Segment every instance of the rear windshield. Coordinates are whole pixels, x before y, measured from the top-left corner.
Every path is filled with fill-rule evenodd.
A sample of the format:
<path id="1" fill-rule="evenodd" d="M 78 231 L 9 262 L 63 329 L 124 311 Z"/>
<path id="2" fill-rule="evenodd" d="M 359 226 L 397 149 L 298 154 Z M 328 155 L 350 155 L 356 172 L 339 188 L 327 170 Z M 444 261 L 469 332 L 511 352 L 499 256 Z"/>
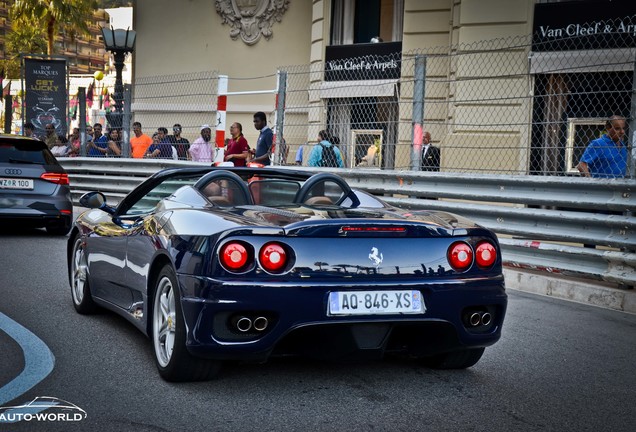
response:
<path id="1" fill-rule="evenodd" d="M 44 165 L 58 165 L 57 161 L 50 151 L 46 148 L 34 148 L 33 144 L 29 142 L 24 143 L 16 142 L 5 142 L 0 142 L 0 163 L 30 163 Z"/>

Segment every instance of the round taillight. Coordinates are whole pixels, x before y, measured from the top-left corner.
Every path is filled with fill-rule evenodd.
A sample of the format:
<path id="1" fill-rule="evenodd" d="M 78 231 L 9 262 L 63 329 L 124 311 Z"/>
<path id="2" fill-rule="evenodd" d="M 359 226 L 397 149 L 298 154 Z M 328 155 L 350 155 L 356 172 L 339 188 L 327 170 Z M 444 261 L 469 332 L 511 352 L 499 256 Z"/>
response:
<path id="1" fill-rule="evenodd" d="M 466 243 L 462 242 L 457 242 L 452 244 L 448 250 L 448 259 L 449 263 L 454 270 L 459 271 L 464 271 L 468 269 L 472 264 L 473 260 L 473 251 L 471 247 Z"/>
<path id="2" fill-rule="evenodd" d="M 277 243 L 267 243 L 261 249 L 259 255 L 259 261 L 264 270 L 271 272 L 275 272 L 279 271 L 285 267 L 287 263 L 287 254 L 283 246 Z"/>
<path id="3" fill-rule="evenodd" d="M 223 246 L 220 256 L 221 263 L 230 271 L 238 271 L 244 268 L 247 263 L 249 258 L 249 254 L 245 246 L 240 243 L 232 242 Z"/>
<path id="4" fill-rule="evenodd" d="M 487 268 L 492 266 L 495 262 L 497 257 L 497 253 L 495 247 L 490 243 L 485 241 L 478 244 L 475 251 L 475 257 L 477 265 L 481 268 Z"/>

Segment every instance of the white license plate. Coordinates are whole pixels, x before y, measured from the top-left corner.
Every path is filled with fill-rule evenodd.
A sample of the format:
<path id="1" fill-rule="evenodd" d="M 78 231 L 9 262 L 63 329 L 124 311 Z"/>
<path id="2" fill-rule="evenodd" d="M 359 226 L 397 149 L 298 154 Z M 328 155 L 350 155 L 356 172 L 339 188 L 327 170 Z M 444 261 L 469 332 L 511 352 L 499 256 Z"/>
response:
<path id="1" fill-rule="evenodd" d="M 329 296 L 328 315 L 366 315 L 389 314 L 420 314 L 425 312 L 426 308 L 420 291 L 412 290 L 402 290 L 400 291 L 360 291 L 338 292 L 331 292 Z"/>
<path id="2" fill-rule="evenodd" d="M 34 183 L 32 179 L 26 179 L 4 178 L 0 178 L 0 188 L 11 189 L 27 189 L 32 190 L 34 187 Z"/>

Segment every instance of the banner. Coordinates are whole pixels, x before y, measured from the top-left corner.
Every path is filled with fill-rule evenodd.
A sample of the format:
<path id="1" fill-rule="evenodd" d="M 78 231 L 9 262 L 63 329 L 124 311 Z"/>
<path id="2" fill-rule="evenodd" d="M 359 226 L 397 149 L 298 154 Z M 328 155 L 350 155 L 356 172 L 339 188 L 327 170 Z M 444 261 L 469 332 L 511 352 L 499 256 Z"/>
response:
<path id="1" fill-rule="evenodd" d="M 326 53 L 325 81 L 375 80 L 380 79 L 399 79 L 401 72 L 401 60 L 402 42 L 387 42 L 385 43 L 375 43 L 327 46 Z"/>
<path id="2" fill-rule="evenodd" d="M 67 135 L 67 68 L 65 59 L 56 60 L 32 58 L 24 58 L 25 81 L 24 116 L 25 122 L 31 122 L 35 127 L 35 135 L 41 137 L 46 136 L 46 124 L 53 124 L 57 135 Z"/>
<path id="3" fill-rule="evenodd" d="M 600 49 L 629 48 L 636 47 L 636 3 L 632 0 L 615 0 L 611 2 L 595 0 L 537 3 L 534 6 L 533 37 L 533 51 L 554 51 Z"/>

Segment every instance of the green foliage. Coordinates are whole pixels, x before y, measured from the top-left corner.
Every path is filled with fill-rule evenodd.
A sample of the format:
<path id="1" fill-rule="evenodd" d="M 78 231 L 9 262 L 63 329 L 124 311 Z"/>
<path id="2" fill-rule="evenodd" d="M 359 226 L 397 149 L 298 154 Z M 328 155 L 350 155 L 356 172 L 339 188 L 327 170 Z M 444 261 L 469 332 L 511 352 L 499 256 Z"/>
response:
<path id="1" fill-rule="evenodd" d="M 10 53 L 11 57 L 17 57 L 20 52 L 29 53 L 36 53 L 41 54 L 46 52 L 46 40 L 41 29 L 36 21 L 31 18 L 20 18 L 22 19 L 12 20 L 12 27 L 11 32 L 7 34 L 6 42 L 7 48 Z"/>
<path id="2" fill-rule="evenodd" d="M 45 38 L 41 27 L 36 20 L 31 17 L 13 17 L 10 13 L 11 25 L 11 31 L 7 32 L 6 37 L 6 58 L 0 61 L 0 69 L 5 70 L 5 76 L 11 78 L 18 78 L 20 75 L 20 61 L 19 57 L 20 53 L 28 53 L 41 54 L 46 53 L 47 46 Z"/>
<path id="3" fill-rule="evenodd" d="M 110 8 L 127 7 L 131 7 L 133 6 L 133 2 L 128 0 L 98 0 L 99 7 L 103 9 Z"/>
<path id="4" fill-rule="evenodd" d="M 36 24 L 41 34 L 46 35 L 47 48 L 47 52 L 50 56 L 54 54 L 54 39 L 59 30 L 67 30 L 70 32 L 89 34 L 87 22 L 92 20 L 93 11 L 98 7 L 97 0 L 16 0 L 10 10 L 11 16 L 17 21 L 25 20 Z"/>
<path id="5" fill-rule="evenodd" d="M 20 68 L 19 59 L 4 59 L 0 61 L 0 71 L 4 71 L 4 76 L 10 78 L 18 78 L 20 75 Z"/>

